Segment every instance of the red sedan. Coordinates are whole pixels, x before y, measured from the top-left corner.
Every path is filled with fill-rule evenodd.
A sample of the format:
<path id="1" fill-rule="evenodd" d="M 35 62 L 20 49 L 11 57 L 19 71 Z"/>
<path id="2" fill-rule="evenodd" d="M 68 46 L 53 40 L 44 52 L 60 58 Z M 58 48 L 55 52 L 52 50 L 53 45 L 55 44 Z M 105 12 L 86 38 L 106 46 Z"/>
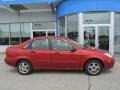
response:
<path id="1" fill-rule="evenodd" d="M 25 75 L 29 74 L 34 70 L 84 70 L 87 74 L 92 75 L 97 75 L 101 73 L 101 71 L 109 69 L 113 67 L 114 65 L 115 60 L 114 59 L 111 55 L 101 50 L 84 46 L 80 45 L 79 44 L 75 42 L 70 40 L 63 37 L 37 37 L 39 38 L 34 38 L 27 41 L 19 45 L 11 46 L 6 49 L 6 56 L 5 61 L 8 65 L 16 67 L 19 73 L 23 75 Z"/>

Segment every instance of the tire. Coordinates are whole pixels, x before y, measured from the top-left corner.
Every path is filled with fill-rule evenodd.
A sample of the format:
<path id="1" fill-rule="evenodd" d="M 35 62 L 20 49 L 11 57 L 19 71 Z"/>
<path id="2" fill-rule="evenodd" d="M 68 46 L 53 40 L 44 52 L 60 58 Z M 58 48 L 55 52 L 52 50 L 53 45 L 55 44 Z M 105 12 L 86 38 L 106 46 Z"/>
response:
<path id="1" fill-rule="evenodd" d="M 17 63 L 17 68 L 18 72 L 22 75 L 27 75 L 31 73 L 32 71 L 32 67 L 31 63 L 27 62 L 29 61 L 22 60 Z"/>
<path id="2" fill-rule="evenodd" d="M 95 76 L 100 74 L 103 70 L 103 66 L 101 62 L 95 59 L 88 61 L 85 66 L 85 71 L 88 75 Z"/>

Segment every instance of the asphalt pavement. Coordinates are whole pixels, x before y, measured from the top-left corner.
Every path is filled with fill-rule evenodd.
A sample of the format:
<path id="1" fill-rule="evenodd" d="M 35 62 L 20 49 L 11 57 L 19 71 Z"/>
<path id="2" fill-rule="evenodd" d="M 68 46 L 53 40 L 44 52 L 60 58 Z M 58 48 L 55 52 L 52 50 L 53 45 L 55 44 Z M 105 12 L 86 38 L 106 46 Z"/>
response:
<path id="1" fill-rule="evenodd" d="M 25 75 L 19 75 L 16 69 L 12 67 L 7 66 L 4 62 L 4 54 L 0 54 L 0 90 L 120 90 L 120 60 L 119 62 L 120 56 L 117 56 L 116 58 L 117 60 L 115 65 L 113 69 L 106 71 L 104 71 L 101 75 L 97 76 L 89 76 L 85 74 L 81 71 L 34 71 L 32 74 L 24 76 Z"/>

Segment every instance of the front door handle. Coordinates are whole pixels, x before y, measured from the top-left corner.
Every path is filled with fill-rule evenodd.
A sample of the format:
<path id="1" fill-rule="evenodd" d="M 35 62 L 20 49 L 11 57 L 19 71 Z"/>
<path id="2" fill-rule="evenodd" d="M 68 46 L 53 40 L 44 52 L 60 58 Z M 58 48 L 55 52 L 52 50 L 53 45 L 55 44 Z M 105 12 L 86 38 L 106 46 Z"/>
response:
<path id="1" fill-rule="evenodd" d="M 59 52 L 55 52 L 55 55 L 61 54 Z"/>

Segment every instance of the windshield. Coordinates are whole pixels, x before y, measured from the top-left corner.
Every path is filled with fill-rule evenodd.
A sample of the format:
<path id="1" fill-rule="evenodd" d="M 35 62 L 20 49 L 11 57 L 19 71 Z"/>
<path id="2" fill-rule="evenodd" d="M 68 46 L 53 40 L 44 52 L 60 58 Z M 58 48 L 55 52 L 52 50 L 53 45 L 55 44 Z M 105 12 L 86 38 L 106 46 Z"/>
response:
<path id="1" fill-rule="evenodd" d="M 88 46 L 87 45 L 83 45 L 76 41 L 74 41 L 70 39 L 68 39 L 82 48 L 88 48 Z"/>
<path id="2" fill-rule="evenodd" d="M 81 45 L 81 44 L 75 41 L 71 41 L 76 44 L 82 48 L 88 48 L 84 45 Z"/>

